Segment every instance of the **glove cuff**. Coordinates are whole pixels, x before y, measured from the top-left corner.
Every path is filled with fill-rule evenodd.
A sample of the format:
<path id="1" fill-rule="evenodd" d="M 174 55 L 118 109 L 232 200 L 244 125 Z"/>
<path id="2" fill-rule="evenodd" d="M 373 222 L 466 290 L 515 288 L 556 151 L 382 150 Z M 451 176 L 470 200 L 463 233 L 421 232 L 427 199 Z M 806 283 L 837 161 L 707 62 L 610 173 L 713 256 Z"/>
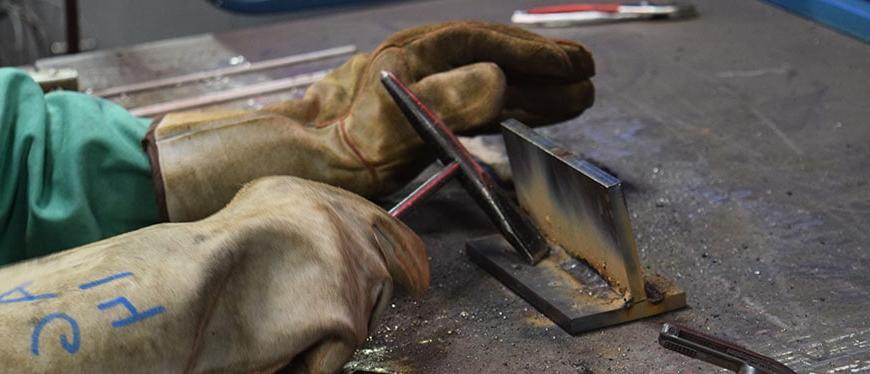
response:
<path id="1" fill-rule="evenodd" d="M 175 222 L 193 221 L 204 218 L 224 207 L 245 183 L 260 177 L 278 175 L 291 175 L 342 187 L 363 194 L 374 185 L 375 176 L 359 160 L 341 136 L 341 127 L 337 124 L 319 128 L 304 126 L 293 120 L 280 114 L 260 112 L 209 112 L 205 113 L 170 113 L 155 123 L 144 140 L 144 148 L 149 157 L 154 175 L 155 190 L 163 219 Z"/>

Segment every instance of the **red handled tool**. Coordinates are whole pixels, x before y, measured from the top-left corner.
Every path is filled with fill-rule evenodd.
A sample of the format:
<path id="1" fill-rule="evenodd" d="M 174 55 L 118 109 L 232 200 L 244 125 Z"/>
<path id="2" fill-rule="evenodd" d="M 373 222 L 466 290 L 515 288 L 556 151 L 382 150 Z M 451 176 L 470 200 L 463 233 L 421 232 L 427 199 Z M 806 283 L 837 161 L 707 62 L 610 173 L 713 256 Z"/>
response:
<path id="1" fill-rule="evenodd" d="M 431 193 L 456 174 L 468 192 L 487 214 L 506 240 L 527 263 L 536 264 L 549 253 L 549 245 L 528 217 L 506 194 L 473 158 L 448 127 L 428 108 L 397 78 L 391 72 L 381 71 L 381 82 L 411 125 L 428 146 L 433 150 L 444 168 L 389 212 L 395 217 L 400 216 L 410 205 Z"/>
<path id="2" fill-rule="evenodd" d="M 547 6 L 515 11 L 511 18 L 512 23 L 542 26 L 559 27 L 613 21 L 652 19 L 665 18 L 669 19 L 690 17 L 696 14 L 693 5 L 668 3 L 652 3 L 644 1 L 644 2 L 632 4 L 610 3 L 580 4 L 570 4 Z"/>
<path id="3" fill-rule="evenodd" d="M 662 328 L 658 341 L 663 347 L 690 357 L 705 361 L 740 374 L 794 374 L 795 372 L 781 363 L 771 358 L 749 350 L 735 344 L 680 325 L 665 323 Z"/>

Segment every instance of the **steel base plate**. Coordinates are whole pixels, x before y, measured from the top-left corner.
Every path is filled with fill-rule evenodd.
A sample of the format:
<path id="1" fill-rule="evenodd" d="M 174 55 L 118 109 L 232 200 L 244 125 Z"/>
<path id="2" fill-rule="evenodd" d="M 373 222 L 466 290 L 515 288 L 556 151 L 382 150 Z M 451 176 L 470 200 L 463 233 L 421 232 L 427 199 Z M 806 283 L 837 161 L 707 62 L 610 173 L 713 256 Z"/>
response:
<path id="1" fill-rule="evenodd" d="M 516 254 L 508 242 L 498 234 L 467 241 L 467 254 L 470 259 L 528 302 L 571 335 L 635 320 L 686 307 L 686 297 L 684 292 L 676 287 L 672 281 L 658 275 L 645 275 L 644 280 L 647 297 L 632 304 L 627 303 L 622 294 L 612 288 L 601 276 L 585 263 L 570 256 L 559 248 L 552 248 L 549 256 L 536 265 L 530 265 Z"/>

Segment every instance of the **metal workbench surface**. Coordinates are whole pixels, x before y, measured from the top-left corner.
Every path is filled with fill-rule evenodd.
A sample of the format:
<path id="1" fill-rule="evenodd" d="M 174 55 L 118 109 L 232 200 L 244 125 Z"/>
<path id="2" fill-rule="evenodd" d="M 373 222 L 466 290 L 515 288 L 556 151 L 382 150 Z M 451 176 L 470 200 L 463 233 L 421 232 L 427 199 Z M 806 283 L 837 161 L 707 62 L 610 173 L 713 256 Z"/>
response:
<path id="1" fill-rule="evenodd" d="M 716 368 L 662 349 L 655 341 L 662 322 L 674 321 L 732 340 L 775 358 L 800 372 L 870 371 L 870 120 L 870 46 L 756 0 L 724 1 L 695 1 L 701 17 L 681 21 L 625 23 L 556 29 L 535 29 L 545 35 L 583 42 L 593 53 L 597 65 L 595 106 L 577 119 L 541 130 L 574 151 L 607 167 L 626 182 L 628 204 L 643 264 L 673 278 L 688 294 L 689 309 L 573 337 L 566 334 L 464 257 L 464 240 L 495 231 L 458 185 L 451 185 L 408 216 L 407 222 L 426 240 L 432 260 L 432 288 L 422 300 L 398 297 L 365 347 L 359 351 L 352 367 L 423 372 L 579 372 L 711 372 Z M 111 51 L 40 61 L 39 66 L 67 66 L 79 69 L 84 87 L 97 88 L 222 66 L 243 58 L 253 61 L 352 43 L 367 51 L 396 30 L 424 23 L 468 18 L 507 22 L 512 11 L 553 1 L 435 0 L 382 3 L 371 7 L 341 8 L 341 12 L 316 11 L 289 23 L 225 34 L 199 36 Z M 198 89 L 203 91 L 274 78 L 268 74 L 212 81 Z M 257 106 L 262 97 L 235 105 Z"/>

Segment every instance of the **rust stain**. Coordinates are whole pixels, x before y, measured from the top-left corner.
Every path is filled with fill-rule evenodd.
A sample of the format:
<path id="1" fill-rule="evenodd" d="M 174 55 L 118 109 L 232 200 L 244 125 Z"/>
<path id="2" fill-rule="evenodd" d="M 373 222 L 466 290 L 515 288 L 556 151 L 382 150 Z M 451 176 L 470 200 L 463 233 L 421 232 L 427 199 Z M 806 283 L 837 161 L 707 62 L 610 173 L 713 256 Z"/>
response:
<path id="1" fill-rule="evenodd" d="M 542 314 L 536 311 L 531 311 L 525 316 L 525 320 L 528 325 L 539 328 L 552 328 L 556 326 L 551 320 Z"/>

